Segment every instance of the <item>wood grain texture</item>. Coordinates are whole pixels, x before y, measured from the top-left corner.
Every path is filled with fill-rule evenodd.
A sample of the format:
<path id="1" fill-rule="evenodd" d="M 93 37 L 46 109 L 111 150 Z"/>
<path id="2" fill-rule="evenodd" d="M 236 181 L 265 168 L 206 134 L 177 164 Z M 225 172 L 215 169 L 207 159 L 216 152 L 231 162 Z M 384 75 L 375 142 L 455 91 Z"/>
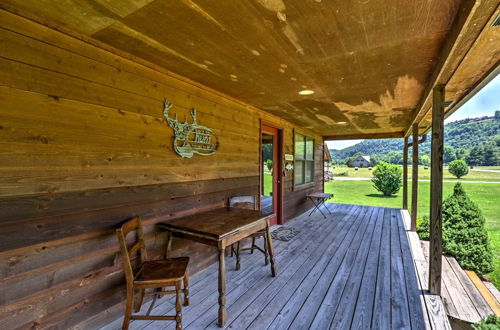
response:
<path id="1" fill-rule="evenodd" d="M 455 19 L 450 27 L 441 49 L 434 68 L 417 107 L 405 132 L 405 136 L 409 135 L 413 124 L 419 122 L 422 131 L 427 131 L 432 122 L 432 91 L 435 85 L 443 84 L 447 85 L 446 100 L 452 101 L 452 106 L 446 109 L 449 115 L 456 110 L 456 106 L 459 102 L 463 98 L 497 66 L 500 59 L 500 53 L 487 40 L 498 39 L 499 35 L 490 25 L 498 14 L 498 1 L 494 0 L 483 1 L 467 0 L 460 3 Z"/>
<path id="2" fill-rule="evenodd" d="M 446 312 L 451 318 L 471 323 L 476 323 L 494 312 L 488 303 L 488 297 L 482 295 L 481 290 L 475 285 L 474 278 L 469 276 L 467 272 L 462 269 L 454 258 L 450 256 L 442 256 L 442 268 L 443 272 L 442 279 L 442 296 Z M 427 260 L 429 256 L 429 242 L 422 241 L 421 245 Z"/>
<path id="3" fill-rule="evenodd" d="M 460 7 L 459 0 L 433 1 L 417 1 L 408 6 L 403 0 L 394 3 L 390 10 L 374 2 L 354 4 L 334 4 L 323 2 L 281 1 L 229 2 L 215 6 L 207 0 L 173 2 L 165 0 L 128 1 L 121 6 L 111 5 L 109 1 L 66 4 L 61 1 L 6 0 L 3 6 L 13 12 L 17 12 L 84 39 L 93 39 L 104 47 L 155 66 L 168 69 L 287 119 L 299 125 L 313 128 L 323 135 L 368 134 L 387 131 L 402 132 L 409 124 L 410 115 L 414 112 L 439 58 L 440 53 Z M 305 88 L 312 88 L 317 92 L 309 98 L 296 93 Z M 334 124 L 343 121 L 350 123 L 341 130 Z M 169 33 L 157 34 L 158 28 Z"/>
<path id="4" fill-rule="evenodd" d="M 498 289 L 490 282 L 484 282 L 479 278 L 475 272 L 471 271 L 465 271 L 465 273 L 472 282 L 479 293 L 484 300 L 495 315 L 500 316 L 500 302 L 499 297 L 494 295 L 494 293 L 498 294 Z"/>
<path id="5" fill-rule="evenodd" d="M 443 171 L 444 133 L 444 96 L 445 88 L 442 84 L 433 88 L 433 123 L 431 147 L 431 177 L 430 208 L 430 240 L 429 273 L 429 289 L 430 293 L 439 295 L 441 290 L 441 281 L 442 263 L 441 259 L 442 251 L 442 203 Z"/>
<path id="6" fill-rule="evenodd" d="M 314 325 L 326 325 L 322 329 L 337 329 L 339 325 L 345 325 L 349 328 L 370 328 L 372 317 L 385 318 L 390 325 L 398 315 L 391 314 L 391 303 L 387 309 L 374 308 L 375 300 L 374 292 L 380 284 L 372 271 L 378 268 L 380 246 L 385 239 L 382 235 L 382 226 L 386 225 L 390 236 L 394 238 L 392 247 L 396 248 L 399 240 L 400 254 L 397 263 L 403 263 L 402 269 L 392 262 L 385 265 L 391 275 L 390 300 L 397 299 L 394 289 L 399 284 L 406 292 L 407 301 L 398 300 L 407 306 L 411 323 L 404 329 L 431 329 L 431 324 L 424 317 L 424 307 L 419 299 L 420 293 L 407 237 L 399 210 L 384 209 L 350 205 L 328 204 L 332 212 L 326 220 L 319 214 L 308 217 L 306 212 L 288 224 L 303 230 L 288 242 L 276 241 L 276 258 L 280 272 L 274 278 L 269 275 L 260 255 L 247 254 L 245 261 L 249 266 L 227 272 L 226 298 L 227 316 L 226 329 L 304 329 L 303 324 L 313 324 L 310 328 L 315 329 Z M 198 302 L 186 308 L 182 318 L 185 329 L 219 329 L 216 320 L 218 291 L 217 286 L 217 269 L 215 265 L 192 277 L 193 296 L 192 300 Z M 156 307 L 154 311 L 168 314 L 173 312 L 172 299 L 168 299 Z M 155 323 L 131 323 L 131 330 L 155 328 Z M 115 329 L 121 323 L 119 318 L 102 329 Z M 352 323 L 360 317 L 364 319 L 362 323 Z M 369 313 L 352 314 L 352 310 Z M 434 329 L 444 329 L 434 323 Z M 173 325 L 167 325 L 165 329 L 173 329 Z M 396 271 L 403 271 L 401 275 L 396 276 Z M 324 313 L 332 309 L 334 314 Z M 354 263 L 349 261 L 354 254 Z M 415 281 L 411 287 L 412 276 Z M 406 257 L 402 254 L 409 251 Z"/>
<path id="7" fill-rule="evenodd" d="M 419 157 L 418 124 L 413 124 L 412 137 L 412 186 L 411 209 L 411 221 L 410 230 L 415 231 L 416 229 L 417 216 L 418 206 L 418 171 Z"/>
<path id="8" fill-rule="evenodd" d="M 428 282 L 429 278 L 428 274 L 429 266 L 417 233 L 410 230 L 410 216 L 407 210 L 401 210 L 401 213 L 404 220 L 404 228 L 409 245 L 409 249 L 411 252 L 411 257 L 413 260 L 414 273 L 417 278 L 416 283 L 420 292 L 420 308 L 421 306 L 426 329 L 443 329 L 450 330 L 452 329 L 445 310 L 445 304 L 439 295 L 431 294 L 429 292 Z M 415 309 L 415 305 L 409 307 Z M 408 268 L 411 263 L 407 262 Z"/>
<path id="9" fill-rule="evenodd" d="M 157 223 L 223 206 L 231 195 L 257 195 L 259 191 L 259 128 L 261 119 L 283 127 L 285 152 L 293 154 L 293 124 L 219 92 L 154 67 L 142 64 L 0 9 L 0 209 L 0 284 L 1 328 L 34 327 L 70 328 L 79 324 L 95 328 L 123 312 L 124 282 L 114 229 L 126 220 L 138 216 L 143 218 L 146 243 L 153 257 L 162 256 L 167 237 L 156 229 Z M 162 115 L 164 98 L 169 98 L 182 121 L 192 107 L 198 108 L 198 122 L 213 129 L 219 138 L 220 148 L 214 156 L 183 159 L 172 151 L 173 134 Z M 191 260 L 188 272 L 194 273 L 212 265 L 218 258 L 209 247 L 175 237 L 172 242 L 171 257 L 188 255 Z M 285 221 L 308 207 L 303 197 L 306 193 L 322 190 L 322 159 L 315 163 L 316 182 L 309 190 L 293 192 L 291 176 L 284 178 L 284 195 L 287 207 Z M 318 142 L 316 154 L 323 154 L 322 137 L 306 129 Z"/>
<path id="10" fill-rule="evenodd" d="M 402 208 L 406 210 L 408 209 L 408 137 L 404 137 L 403 156 L 403 201 Z"/>

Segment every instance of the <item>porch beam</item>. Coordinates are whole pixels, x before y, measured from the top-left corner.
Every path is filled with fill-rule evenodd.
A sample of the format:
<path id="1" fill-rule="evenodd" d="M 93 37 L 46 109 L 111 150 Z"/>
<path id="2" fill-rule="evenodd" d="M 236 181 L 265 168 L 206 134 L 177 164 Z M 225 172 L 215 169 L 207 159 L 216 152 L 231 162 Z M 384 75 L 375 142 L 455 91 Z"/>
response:
<path id="1" fill-rule="evenodd" d="M 429 290 L 431 294 L 441 294 L 442 252 L 442 197 L 443 175 L 444 128 L 444 85 L 438 85 L 433 90 L 432 128 L 431 155 L 431 181 L 430 204 L 430 237 Z"/>
<path id="2" fill-rule="evenodd" d="M 409 136 L 412 130 L 414 124 L 419 122 L 428 112 L 433 105 L 431 103 L 434 86 L 447 83 L 467 53 L 474 43 L 476 37 L 470 37 L 480 33 L 483 26 L 474 26 L 471 24 L 474 14 L 482 2 L 479 0 L 466 0 L 461 2 L 460 6 L 450 29 L 447 35 L 439 57 L 428 84 L 419 102 L 407 128 L 405 129 L 404 136 Z"/>
<path id="3" fill-rule="evenodd" d="M 365 139 L 372 139 L 393 138 L 403 138 L 404 136 L 403 132 L 391 132 L 389 133 L 377 133 L 363 134 L 361 133 L 357 134 L 339 135 L 323 136 L 324 141 L 339 140 Z"/>
<path id="4" fill-rule="evenodd" d="M 418 132 L 419 130 L 418 123 L 413 124 L 412 148 L 412 194 L 411 217 L 411 230 L 416 231 L 417 208 L 418 200 L 418 163 L 419 149 Z"/>
<path id="5" fill-rule="evenodd" d="M 408 137 L 404 138 L 403 159 L 403 204 L 402 208 L 406 210 L 408 209 Z"/>

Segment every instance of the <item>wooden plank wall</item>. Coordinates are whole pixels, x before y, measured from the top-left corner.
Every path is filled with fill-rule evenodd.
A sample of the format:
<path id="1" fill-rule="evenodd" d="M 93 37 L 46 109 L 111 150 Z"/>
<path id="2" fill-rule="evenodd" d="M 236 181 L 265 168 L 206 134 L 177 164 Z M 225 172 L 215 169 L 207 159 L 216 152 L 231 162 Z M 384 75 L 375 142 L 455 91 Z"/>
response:
<path id="1" fill-rule="evenodd" d="M 258 193 L 259 176 L 259 127 L 261 119 L 283 126 L 285 152 L 293 153 L 293 125 L 186 79 L 143 65 L 11 13 L 0 10 L 0 318 L 0 329 L 94 327 L 122 314 L 124 278 L 113 229 L 124 220 L 137 216 L 143 217 L 150 248 L 158 255 L 166 239 L 154 226 L 157 222 L 222 205 L 230 195 Z M 214 156 L 183 159 L 172 151 L 172 131 L 162 116 L 162 103 L 165 97 L 174 104 L 173 112 L 183 119 L 192 107 L 197 107 L 199 123 L 212 128 L 219 137 L 220 148 Z M 286 176 L 284 187 L 286 220 L 310 207 L 303 198 L 307 192 L 322 190 L 322 157 L 317 157 L 316 185 L 306 190 L 292 192 L 292 175 Z M 199 244 L 174 240 L 174 254 L 192 257 L 190 272 L 195 272 L 215 261 L 215 252 Z M 321 137 L 311 133 L 316 139 L 317 155 L 323 154 Z"/>

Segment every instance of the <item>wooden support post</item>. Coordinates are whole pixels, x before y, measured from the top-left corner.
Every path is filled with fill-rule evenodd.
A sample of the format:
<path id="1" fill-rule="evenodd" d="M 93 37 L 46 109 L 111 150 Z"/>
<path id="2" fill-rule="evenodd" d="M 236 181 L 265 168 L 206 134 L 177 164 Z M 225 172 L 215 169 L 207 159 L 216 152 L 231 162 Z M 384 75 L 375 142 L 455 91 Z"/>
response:
<path id="1" fill-rule="evenodd" d="M 408 137 L 404 138 L 403 160 L 403 204 L 402 208 L 406 210 L 408 209 Z"/>
<path id="2" fill-rule="evenodd" d="M 418 134 L 418 123 L 414 123 L 412 130 L 412 194 L 411 217 L 411 230 L 414 231 L 416 230 L 417 209 L 418 203 L 418 160 L 419 152 L 418 147 L 419 149 Z"/>
<path id="3" fill-rule="evenodd" d="M 439 85 L 434 87 L 433 92 L 432 123 L 431 161 L 431 181 L 430 204 L 430 238 L 429 291 L 433 294 L 441 294 L 442 256 L 442 195 L 443 173 L 444 130 L 444 85 Z"/>

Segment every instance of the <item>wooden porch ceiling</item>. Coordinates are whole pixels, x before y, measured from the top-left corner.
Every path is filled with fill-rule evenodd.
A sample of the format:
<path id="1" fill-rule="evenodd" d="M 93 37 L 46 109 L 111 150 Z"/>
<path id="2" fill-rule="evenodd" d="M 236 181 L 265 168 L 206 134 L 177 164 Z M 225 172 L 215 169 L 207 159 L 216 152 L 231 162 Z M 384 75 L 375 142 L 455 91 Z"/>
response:
<path id="1" fill-rule="evenodd" d="M 399 136 L 407 132 L 413 121 L 421 122 L 422 132 L 430 125 L 428 93 L 435 83 L 448 83 L 446 99 L 453 100 L 450 109 L 499 64 L 500 56 L 500 28 L 490 26 L 499 13 L 498 0 L 426 0 L 404 1 L 362 0 L 357 1 L 281 0 L 220 1 L 215 5 L 211 0 L 126 0 L 122 1 L 102 0 L 73 1 L 55 0 L 4 0 L 2 6 L 46 24 L 62 27 L 77 34 L 93 38 L 117 49 L 201 83 L 329 138 Z M 315 94 L 303 96 L 297 93 L 305 89 L 313 90 Z"/>

